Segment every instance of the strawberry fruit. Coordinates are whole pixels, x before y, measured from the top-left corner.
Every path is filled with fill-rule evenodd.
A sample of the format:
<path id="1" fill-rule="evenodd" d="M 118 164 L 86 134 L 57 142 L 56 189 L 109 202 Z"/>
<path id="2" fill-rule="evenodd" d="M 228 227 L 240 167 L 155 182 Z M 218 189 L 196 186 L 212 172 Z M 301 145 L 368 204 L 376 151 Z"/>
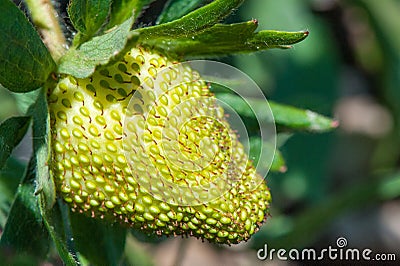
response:
<path id="1" fill-rule="evenodd" d="M 271 200 L 269 191 L 264 181 L 255 171 L 236 135 L 225 119 L 223 109 L 216 105 L 216 100 L 206 83 L 191 68 L 180 66 L 161 55 L 139 48 L 132 48 L 119 63 L 97 69 L 92 76 L 82 79 L 66 75 L 48 95 L 51 120 L 53 154 L 52 171 L 59 194 L 74 210 L 111 221 L 116 220 L 149 233 L 161 235 L 188 235 L 218 243 L 238 243 L 249 238 L 266 218 Z"/>

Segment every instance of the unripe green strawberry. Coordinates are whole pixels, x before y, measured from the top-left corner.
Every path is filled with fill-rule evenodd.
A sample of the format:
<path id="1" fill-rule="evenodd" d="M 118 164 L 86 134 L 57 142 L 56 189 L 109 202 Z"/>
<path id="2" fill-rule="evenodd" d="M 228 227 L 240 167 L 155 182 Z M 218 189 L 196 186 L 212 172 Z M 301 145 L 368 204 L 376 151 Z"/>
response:
<path id="1" fill-rule="evenodd" d="M 61 79 L 48 98 L 51 117 L 53 158 L 52 169 L 58 191 L 73 210 L 113 221 L 117 220 L 147 232 L 166 235 L 189 235 L 219 243 L 237 243 L 247 239 L 257 230 L 267 216 L 270 200 L 270 193 L 265 183 L 255 170 L 225 118 L 223 109 L 217 106 L 215 98 L 204 81 L 199 80 L 198 73 L 187 67 L 180 67 L 163 56 L 134 47 L 122 60 L 111 66 L 100 68 L 90 78 L 80 79 L 69 76 Z"/>

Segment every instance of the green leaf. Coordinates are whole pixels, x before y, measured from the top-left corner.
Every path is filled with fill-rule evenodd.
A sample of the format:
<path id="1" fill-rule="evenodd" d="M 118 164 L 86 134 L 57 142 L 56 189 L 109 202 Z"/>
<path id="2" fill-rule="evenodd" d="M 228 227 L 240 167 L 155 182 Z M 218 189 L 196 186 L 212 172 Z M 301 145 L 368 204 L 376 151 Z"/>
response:
<path id="1" fill-rule="evenodd" d="M 305 110 L 296 108 L 291 106 L 279 104 L 271 101 L 269 103 L 272 111 L 274 115 L 275 121 L 278 125 L 281 125 L 288 128 L 297 130 L 313 132 L 323 132 L 331 130 L 335 128 L 339 125 L 337 121 L 326 117 L 309 110 Z"/>
<path id="2" fill-rule="evenodd" d="M 193 10 L 197 7 L 201 5 L 200 4 L 204 2 L 204 0 L 169 0 L 166 4 L 162 12 L 158 18 L 157 19 L 156 24 L 161 24 L 173 21 L 174 20 L 178 19 Z"/>
<path id="3" fill-rule="evenodd" d="M 222 101 L 227 103 L 228 104 L 237 112 L 242 116 L 244 116 L 250 118 L 255 119 L 255 112 L 261 114 L 265 113 L 265 110 L 259 108 L 264 108 L 264 102 L 261 106 L 262 100 L 253 99 L 249 99 L 249 98 L 244 99 L 239 96 L 221 91 L 215 91 L 216 95 L 217 98 Z M 271 117 L 264 116 L 266 117 L 259 117 L 262 119 L 268 119 L 267 122 L 272 122 L 270 118 Z M 222 89 L 218 88 L 216 89 L 220 90 Z"/>
<path id="4" fill-rule="evenodd" d="M 287 168 L 285 160 L 282 154 L 279 150 L 275 150 L 275 152 L 272 164 L 270 170 L 274 172 L 276 172 L 285 173 L 287 170 Z"/>
<path id="5" fill-rule="evenodd" d="M 73 237 L 78 251 L 94 265 L 118 265 L 121 260 L 125 245 L 126 234 L 127 230 L 118 224 L 111 224 L 99 219 L 94 219 L 79 213 L 74 213 L 70 213 Z"/>
<path id="6" fill-rule="evenodd" d="M 282 126 L 289 129 L 294 130 L 314 132 L 322 132 L 332 130 L 338 126 L 338 122 L 309 110 L 300 109 L 290 106 L 284 105 L 269 101 L 270 107 L 274 116 L 275 122 L 278 126 Z M 228 93 L 218 93 L 217 98 L 230 104 L 240 115 L 251 118 L 254 118 L 254 112 L 262 114 L 263 110 L 264 102 L 258 99 L 246 99 L 247 103 L 241 97 Z M 268 114 L 264 117 L 260 119 L 269 119 Z"/>
<path id="7" fill-rule="evenodd" d="M 42 42 L 38 34 L 21 11 L 10 0 L 1 0 L 0 7 L 1 12 L 0 21 L 0 83 L 5 87 L 14 92 L 26 92 L 37 89 L 47 80 L 49 75 L 55 68 L 55 63 L 47 49 Z"/>
<path id="8" fill-rule="evenodd" d="M 35 194 L 35 187 L 34 183 L 35 173 L 35 159 L 33 158 L 30 162 L 23 181 L 20 185 L 17 190 L 16 196 L 11 209 L 3 232 L 0 241 L 1 250 L 9 249 L 17 256 L 24 255 L 28 255 L 40 260 L 46 257 L 50 244 L 48 233 L 44 227 L 39 207 L 38 198 Z"/>
<path id="9" fill-rule="evenodd" d="M 80 40 L 82 42 L 89 39 L 96 34 L 105 22 L 109 13 L 111 5 L 112 0 L 100 0 L 102 1 L 94 0 L 72 0 L 68 8 L 68 13 L 70 17 L 71 21 L 74 26 L 83 36 Z"/>
<path id="10" fill-rule="evenodd" d="M 295 44 L 305 39 L 310 33 L 307 31 L 290 32 L 270 30 L 264 30 L 254 34 L 250 40 L 247 41 L 251 44 L 247 48 L 252 50 L 256 47 L 261 47 L 257 50 L 268 49 L 268 45 L 274 48 L 290 48 L 290 45 Z"/>
<path id="11" fill-rule="evenodd" d="M 293 137 L 294 134 L 293 133 L 285 132 L 279 132 L 276 137 L 277 137 L 276 140 L 276 144 L 277 148 L 281 148 L 284 144 L 285 145 L 288 140 L 292 137 Z"/>
<path id="12" fill-rule="evenodd" d="M 131 34 L 130 29 L 133 23 L 133 17 L 131 17 L 122 24 L 112 30 L 101 36 L 95 37 L 89 41 L 83 44 L 77 49 L 71 48 L 60 60 L 60 64 L 58 70 L 59 73 L 69 74 L 78 78 L 84 78 L 90 76 L 94 71 L 97 66 L 107 64 L 122 51 L 124 50 L 125 46 L 132 46 L 136 40 L 135 36 L 138 34 Z"/>
<path id="13" fill-rule="evenodd" d="M 144 43 L 155 47 L 162 52 L 167 53 L 174 57 L 193 57 L 218 56 L 236 53 L 247 53 L 275 48 L 283 48 L 281 49 L 291 48 L 291 45 L 300 42 L 308 36 L 308 31 L 302 31 L 298 32 L 266 31 L 254 32 L 258 25 L 257 20 L 252 21 L 227 25 L 222 24 L 218 24 L 199 33 L 188 37 L 186 36 L 178 38 L 151 39 Z"/>
<path id="14" fill-rule="evenodd" d="M 16 105 L 20 113 L 24 114 L 25 115 L 29 115 L 31 116 L 32 114 L 28 112 L 36 102 L 39 94 L 41 93 L 41 90 L 36 90 L 34 91 L 33 91 L 25 93 L 14 93 L 13 96 L 15 97 L 16 101 Z"/>
<path id="15" fill-rule="evenodd" d="M 250 152 L 249 157 L 254 163 L 254 165 L 258 165 L 261 170 L 269 170 L 273 172 L 279 172 L 283 173 L 287 171 L 286 163 L 281 152 L 275 148 L 273 144 L 269 142 L 262 142 L 261 138 L 257 137 L 251 137 L 249 141 L 250 148 Z M 261 150 L 262 148 L 263 154 L 269 154 L 274 151 L 274 157 L 271 165 L 264 165 L 264 162 L 259 162 L 260 158 Z"/>
<path id="16" fill-rule="evenodd" d="M 4 166 L 0 171 L 0 228 L 4 228 L 11 205 L 14 199 L 14 196 L 17 190 L 19 184 L 23 176 L 25 171 L 26 165 L 20 162 L 12 157 L 10 157 Z"/>
<path id="17" fill-rule="evenodd" d="M 68 245 L 68 243 L 71 243 L 71 231 L 69 219 L 68 214 L 68 207 L 60 200 L 57 202 L 60 204 L 55 204 L 53 208 L 49 210 L 44 210 L 42 207 L 41 211 L 43 216 L 44 223 L 53 242 L 59 254 L 62 259 L 64 264 L 69 265 L 79 265 L 80 263 L 77 257 L 76 253 L 73 249 L 72 245 Z"/>
<path id="18" fill-rule="evenodd" d="M 16 147 L 25 135 L 29 126 L 30 117 L 12 117 L 3 122 L 0 126 L 0 169 L 2 168 L 11 154 L 12 150 Z"/>
<path id="19" fill-rule="evenodd" d="M 34 155 L 36 159 L 36 178 L 37 186 L 36 193 L 40 193 L 41 204 L 46 209 L 50 209 L 54 204 L 56 195 L 55 192 L 55 186 L 49 172 L 50 148 L 50 118 L 46 99 L 45 90 L 42 89 L 34 106 L 33 117 L 33 125 L 32 129 L 33 139 L 33 145 Z"/>
<path id="20" fill-rule="evenodd" d="M 113 0 L 112 3 L 110 17 L 110 22 L 106 27 L 111 28 L 116 25 L 119 25 L 132 16 L 136 18 L 137 18 L 143 9 L 145 7 L 155 0 Z"/>
<path id="21" fill-rule="evenodd" d="M 155 26 L 142 28 L 135 30 L 140 33 L 140 42 L 145 43 L 152 39 L 173 38 L 184 37 L 191 38 L 192 36 L 197 34 L 201 31 L 214 25 L 230 14 L 236 8 L 245 0 L 215 0 L 215 1 L 192 12 L 177 20 L 159 25 Z"/>

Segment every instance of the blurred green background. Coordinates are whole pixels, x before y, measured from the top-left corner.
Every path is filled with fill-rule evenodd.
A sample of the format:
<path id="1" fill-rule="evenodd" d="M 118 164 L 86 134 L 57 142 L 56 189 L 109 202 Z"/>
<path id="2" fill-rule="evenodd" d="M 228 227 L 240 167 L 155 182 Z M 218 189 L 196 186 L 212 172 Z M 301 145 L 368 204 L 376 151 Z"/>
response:
<path id="1" fill-rule="evenodd" d="M 294 30 L 308 29 L 311 33 L 309 37 L 289 51 L 273 50 L 249 56 L 234 56 L 230 61 L 251 76 L 272 100 L 312 110 L 338 119 L 341 125 L 338 130 L 327 134 L 294 134 L 281 149 L 286 159 L 288 170 L 285 174 L 271 174 L 267 177 L 273 196 L 272 218 L 253 239 L 250 245 L 255 248 L 260 248 L 266 243 L 272 248 L 314 247 L 318 249 L 325 248 L 329 245 L 336 247 L 336 239 L 343 236 L 347 239 L 349 247 L 370 248 L 375 252 L 390 252 L 400 254 L 400 203 L 399 199 L 400 131 L 400 29 L 400 1 L 392 0 L 375 1 L 371 0 L 327 0 L 309 1 L 284 0 L 280 1 L 247 1 L 238 12 L 241 19 L 257 18 L 261 29 Z"/>
<path id="2" fill-rule="evenodd" d="M 335 132 L 320 134 L 298 133 L 280 135 L 281 147 L 288 169 L 285 174 L 269 174 L 267 178 L 273 197 L 271 217 L 261 229 L 249 242 L 231 247 L 220 247 L 192 239 L 171 238 L 158 240 L 150 239 L 138 234 L 127 239 L 126 265 L 264 265 L 271 262 L 257 260 L 256 251 L 267 243 L 269 248 L 298 248 L 311 247 L 321 249 L 336 245 L 337 237 L 346 237 L 349 248 L 370 248 L 374 253 L 394 253 L 400 261 L 400 50 L 400 0 L 279 0 L 248 0 L 227 21 L 234 22 L 255 19 L 259 20 L 259 29 L 292 30 L 310 30 L 310 36 L 291 50 L 271 50 L 250 55 L 239 55 L 217 59 L 235 66 L 246 73 L 262 88 L 269 99 L 279 102 L 305 108 L 336 118 L 340 121 L 340 127 Z M 13 96 L 5 91 L 0 89 L 0 120 L 17 113 Z M 24 148 L 15 151 L 24 157 Z M 273 261 L 274 264 L 285 265 L 285 261 Z"/>
<path id="3" fill-rule="evenodd" d="M 310 37 L 288 51 L 273 50 L 249 56 L 237 56 L 231 59 L 235 65 L 250 75 L 264 90 L 269 99 L 309 109 L 334 117 L 340 121 L 341 127 L 333 133 L 317 135 L 303 134 L 294 134 L 281 149 L 287 161 L 288 171 L 284 174 L 267 176 L 273 196 L 272 218 L 253 239 L 251 247 L 261 248 L 266 242 L 272 248 L 314 247 L 318 249 L 325 248 L 329 245 L 336 247 L 336 239 L 343 236 L 347 239 L 349 247 L 370 248 L 375 252 L 392 252 L 399 256 L 400 237 L 399 170 L 400 132 L 400 30 L 400 1 L 392 0 L 343 0 L 307 1 L 286 0 L 282 1 L 247 1 L 239 12 L 241 19 L 258 18 L 261 29 L 296 30 L 309 29 Z"/>

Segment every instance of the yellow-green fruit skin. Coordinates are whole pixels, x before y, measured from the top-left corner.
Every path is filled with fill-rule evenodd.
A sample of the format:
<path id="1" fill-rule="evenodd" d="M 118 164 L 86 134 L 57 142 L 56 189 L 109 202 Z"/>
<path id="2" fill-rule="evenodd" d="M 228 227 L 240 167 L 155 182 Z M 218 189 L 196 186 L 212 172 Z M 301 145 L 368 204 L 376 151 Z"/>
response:
<path id="1" fill-rule="evenodd" d="M 161 235 L 182 235 L 193 236 L 216 243 L 234 244 L 246 240 L 255 233 L 266 218 L 271 200 L 267 185 L 256 172 L 226 120 L 222 108 L 210 111 L 215 99 L 205 82 L 200 80 L 193 81 L 194 72 L 189 68 L 185 68 L 183 74 L 169 69 L 176 65 L 164 56 L 139 48 L 134 48 L 118 63 L 96 70 L 92 76 L 82 79 L 69 76 L 62 78 L 48 96 L 51 120 L 52 148 L 52 170 L 58 193 L 74 210 L 112 222 L 116 220 L 149 233 Z M 229 188 L 216 191 L 222 194 L 202 203 L 198 198 L 189 204 L 179 203 L 179 195 L 168 199 L 171 191 L 165 193 L 165 200 L 162 189 L 169 181 L 190 188 L 201 183 L 224 184 Z M 199 169 L 188 169 L 179 156 L 190 161 L 205 158 L 206 164 L 195 164 Z M 145 95 L 140 95 L 139 104 L 128 105 L 133 95 L 144 87 L 150 88 Z M 167 86 L 180 75 L 192 81 L 172 89 Z M 164 86 L 165 96 L 157 98 L 151 91 L 154 86 Z M 173 139 L 176 134 L 176 145 L 159 145 L 162 138 Z M 188 121 L 174 128 L 174 119 L 188 116 Z M 219 122 L 214 124 L 212 119 L 200 116 L 190 117 L 202 113 L 215 117 Z M 190 99 L 207 98 L 198 106 Z M 157 73 L 164 73 L 161 83 L 155 82 Z M 138 143 L 138 134 L 144 135 L 143 143 Z M 127 124 L 124 116 L 136 117 Z M 207 198 L 210 193 L 200 192 L 200 197 Z M 172 157 L 182 164 L 172 162 L 166 157 Z M 182 154 L 177 157 L 173 157 L 177 150 Z M 145 118 L 142 110 L 149 110 Z M 185 101 L 190 106 L 179 105 Z M 147 107 L 152 105 L 156 102 L 155 108 Z M 211 146 L 200 147 L 205 143 Z M 141 111 L 135 116 L 137 109 Z M 146 187 L 145 183 L 152 184 Z"/>

